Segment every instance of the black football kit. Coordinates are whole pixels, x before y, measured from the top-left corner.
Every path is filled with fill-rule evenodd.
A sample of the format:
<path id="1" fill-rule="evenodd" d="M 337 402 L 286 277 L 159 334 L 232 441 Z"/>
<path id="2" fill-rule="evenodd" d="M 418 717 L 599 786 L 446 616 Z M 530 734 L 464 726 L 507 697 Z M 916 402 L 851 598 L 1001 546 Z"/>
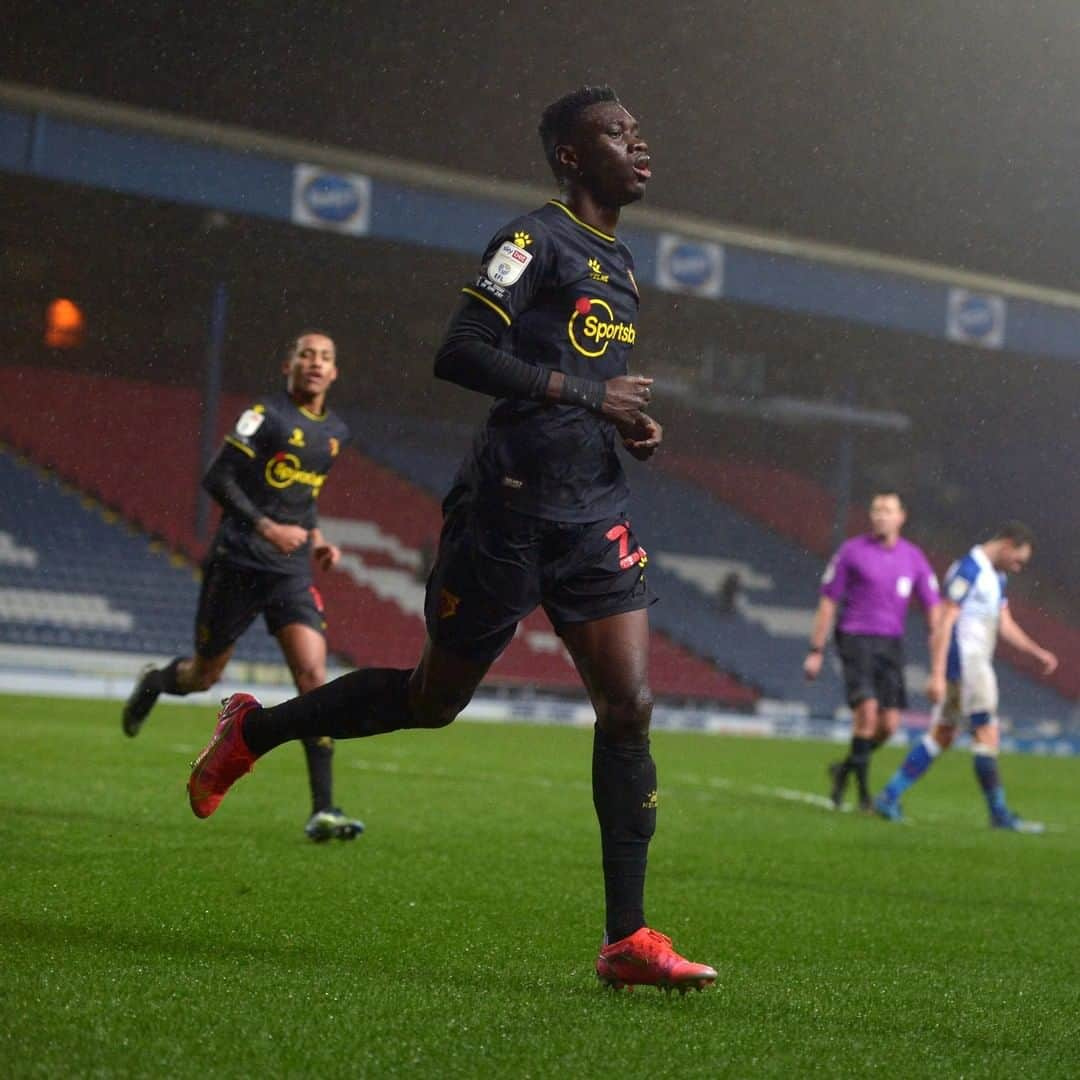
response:
<path id="1" fill-rule="evenodd" d="M 436 372 L 443 377 L 498 397 L 445 501 L 438 557 L 427 586 L 426 617 L 431 639 L 453 651 L 477 660 L 493 660 L 508 644 L 519 621 L 542 603 L 557 631 L 564 623 L 589 621 L 648 606 L 653 599 L 645 580 L 645 553 L 633 535 L 626 511 L 628 489 L 618 451 L 615 425 L 590 408 L 588 388 L 581 399 L 546 401 L 544 392 L 551 370 L 562 371 L 570 385 L 596 386 L 628 372 L 639 300 L 630 252 L 619 240 L 581 221 L 563 204 L 554 200 L 500 229 L 486 248 L 478 278 L 463 290 L 463 300 L 437 358 Z"/>
<path id="2" fill-rule="evenodd" d="M 204 477 L 204 485 L 223 508 L 223 516 L 205 564 L 196 623 L 196 650 L 204 657 L 218 656 L 241 636 L 257 615 L 262 612 L 271 635 L 290 623 L 302 623 L 322 632 L 325 628 L 322 600 L 312 581 L 310 540 L 291 554 L 281 553 L 255 530 L 255 523 L 264 516 L 279 524 L 295 524 L 311 531 L 318 523 L 316 500 L 335 459 L 350 437 L 344 422 L 329 409 L 320 415 L 298 405 L 283 391 L 260 400 L 243 412 Z"/>

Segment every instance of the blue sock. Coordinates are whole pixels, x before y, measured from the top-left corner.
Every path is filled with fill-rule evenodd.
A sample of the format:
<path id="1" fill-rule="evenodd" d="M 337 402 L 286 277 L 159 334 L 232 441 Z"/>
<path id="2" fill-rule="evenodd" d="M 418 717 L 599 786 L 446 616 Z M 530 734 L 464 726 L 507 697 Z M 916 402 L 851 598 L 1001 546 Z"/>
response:
<path id="1" fill-rule="evenodd" d="M 925 773 L 942 749 L 928 733 L 910 751 L 901 765 L 882 792 L 882 797 L 891 802 L 895 801 Z"/>
<path id="2" fill-rule="evenodd" d="M 1005 792 L 1000 779 L 996 755 L 976 752 L 972 755 L 976 777 L 986 799 L 991 816 L 995 818 L 1007 817 L 1009 813 L 1005 798 Z"/>

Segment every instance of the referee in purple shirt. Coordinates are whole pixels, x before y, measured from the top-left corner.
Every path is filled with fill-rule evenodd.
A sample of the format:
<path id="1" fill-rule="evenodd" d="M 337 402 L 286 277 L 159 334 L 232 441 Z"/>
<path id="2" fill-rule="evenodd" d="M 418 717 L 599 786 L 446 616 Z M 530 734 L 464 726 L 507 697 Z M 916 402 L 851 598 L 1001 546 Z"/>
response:
<path id="1" fill-rule="evenodd" d="M 843 543 L 825 570 L 804 667 L 805 676 L 812 681 L 819 675 L 829 631 L 836 621 L 835 643 L 843 665 L 847 702 L 853 712 L 853 733 L 848 757 L 829 766 L 834 807 L 841 808 L 849 776 L 854 773 L 858 784 L 860 810 L 873 810 L 868 784 L 870 756 L 898 730 L 901 710 L 907 706 L 904 672 L 903 637 L 908 606 L 913 595 L 919 597 L 931 635 L 939 614 L 940 597 L 937 580 L 922 549 L 899 536 L 907 515 L 901 495 L 888 491 L 873 495 L 869 512 L 871 531 Z"/>

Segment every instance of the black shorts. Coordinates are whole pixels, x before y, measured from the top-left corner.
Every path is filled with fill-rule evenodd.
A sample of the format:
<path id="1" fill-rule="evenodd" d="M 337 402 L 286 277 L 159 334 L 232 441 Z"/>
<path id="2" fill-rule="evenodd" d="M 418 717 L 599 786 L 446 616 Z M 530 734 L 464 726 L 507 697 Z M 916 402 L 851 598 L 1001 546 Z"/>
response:
<path id="1" fill-rule="evenodd" d="M 288 625 L 300 623 L 325 634 L 324 608 L 321 596 L 308 574 L 285 574 L 258 570 L 219 560 L 210 560 L 204 566 L 196 621 L 195 646 L 197 654 L 206 658 L 216 657 L 234 644 L 260 613 L 264 616 L 268 632 L 273 635 Z"/>
<path id="2" fill-rule="evenodd" d="M 557 634 L 565 624 L 591 621 L 649 607 L 656 600 L 647 584 L 645 570 L 647 558 L 624 517 L 593 523 L 560 523 L 532 517 L 505 508 L 461 501 L 452 506 L 448 500 L 437 556 L 427 584 L 425 611 L 428 634 L 433 642 L 458 655 L 480 662 L 493 662 L 512 640 L 518 623 L 542 604 Z"/>
<path id="3" fill-rule="evenodd" d="M 871 635 L 847 634 L 837 631 L 836 642 L 843 666 L 847 703 L 853 709 L 867 699 L 875 698 L 882 709 L 904 709 L 908 705 L 904 677 L 904 656 L 902 639 Z"/>

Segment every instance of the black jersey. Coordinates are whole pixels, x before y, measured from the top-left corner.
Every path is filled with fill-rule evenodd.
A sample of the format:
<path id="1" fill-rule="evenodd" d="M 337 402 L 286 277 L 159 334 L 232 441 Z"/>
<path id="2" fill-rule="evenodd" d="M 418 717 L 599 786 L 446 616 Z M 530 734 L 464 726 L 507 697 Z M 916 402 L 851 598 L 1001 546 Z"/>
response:
<path id="1" fill-rule="evenodd" d="M 241 488 L 261 514 L 281 524 L 298 524 L 310 530 L 318 524 L 316 500 L 333 463 L 350 436 L 346 424 L 330 409 L 319 415 L 298 405 L 283 391 L 261 399 L 245 410 L 225 439 L 222 453 L 235 457 L 235 476 Z M 311 541 L 289 555 L 282 553 L 256 532 L 251 523 L 226 509 L 211 549 L 212 556 L 252 568 L 289 573 L 310 573 Z"/>
<path id="2" fill-rule="evenodd" d="M 563 204 L 554 200 L 501 228 L 487 247 L 479 277 L 462 291 L 498 312 L 507 324 L 500 346 L 520 360 L 600 382 L 628 373 L 629 354 L 636 341 L 636 318 L 639 300 L 630 250 L 614 237 L 582 222 Z M 500 399 L 494 404 L 457 479 L 485 499 L 495 498 L 520 512 L 555 521 L 588 523 L 624 513 L 628 489 L 616 448 L 617 431 L 610 422 L 582 407 L 518 399 Z"/>

